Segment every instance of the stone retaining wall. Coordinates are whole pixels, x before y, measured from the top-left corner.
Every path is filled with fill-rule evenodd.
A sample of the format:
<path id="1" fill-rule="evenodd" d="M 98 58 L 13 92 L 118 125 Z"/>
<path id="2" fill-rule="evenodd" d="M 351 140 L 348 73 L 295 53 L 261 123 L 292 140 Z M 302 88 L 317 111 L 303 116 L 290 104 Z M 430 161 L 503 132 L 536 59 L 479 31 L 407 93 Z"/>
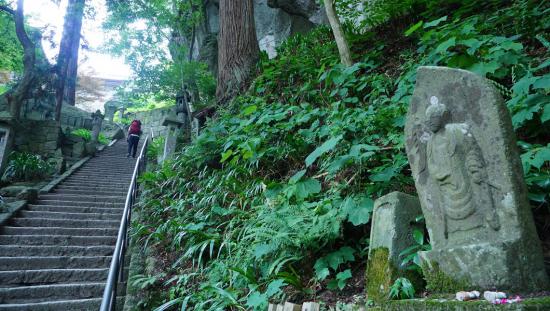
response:
<path id="1" fill-rule="evenodd" d="M 58 127 L 56 121 L 50 120 L 26 120 L 21 122 L 21 127 L 15 131 L 14 144 L 14 150 L 39 154 L 46 157 L 52 157 L 56 155 L 56 151 L 61 144 L 62 133 Z"/>
<path id="2" fill-rule="evenodd" d="M 167 116 L 176 116 L 176 109 L 175 105 L 170 107 L 160 108 L 152 110 L 147 111 L 127 113 L 130 120 L 137 119 L 141 120 L 143 133 L 146 135 L 150 133 L 151 129 L 154 131 L 154 136 L 165 136 L 166 132 L 166 127 L 162 125 L 163 119 Z"/>

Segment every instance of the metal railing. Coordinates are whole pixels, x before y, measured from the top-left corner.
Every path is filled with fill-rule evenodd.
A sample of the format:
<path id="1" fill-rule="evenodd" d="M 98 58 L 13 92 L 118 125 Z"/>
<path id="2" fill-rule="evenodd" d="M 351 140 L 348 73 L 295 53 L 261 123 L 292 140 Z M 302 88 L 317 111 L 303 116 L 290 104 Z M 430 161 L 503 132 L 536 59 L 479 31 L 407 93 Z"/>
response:
<path id="1" fill-rule="evenodd" d="M 138 188 L 137 181 L 139 174 L 145 170 L 147 158 L 146 157 L 148 144 L 153 138 L 151 133 L 146 139 L 142 147 L 134 168 L 132 179 L 127 194 L 124 208 L 115 248 L 111 262 L 108 276 L 100 308 L 100 311 L 110 311 L 115 310 L 116 306 L 117 288 L 118 283 L 123 280 L 124 274 L 124 268 L 125 254 L 129 243 L 128 240 L 128 229 L 131 218 L 132 208 L 137 197 Z"/>

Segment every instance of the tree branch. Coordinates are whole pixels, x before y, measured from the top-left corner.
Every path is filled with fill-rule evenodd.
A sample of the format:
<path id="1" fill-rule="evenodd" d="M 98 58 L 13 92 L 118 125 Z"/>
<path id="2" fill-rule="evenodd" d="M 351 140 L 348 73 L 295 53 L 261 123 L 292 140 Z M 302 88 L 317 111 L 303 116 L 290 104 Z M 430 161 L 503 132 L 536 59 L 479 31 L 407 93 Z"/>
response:
<path id="1" fill-rule="evenodd" d="M 11 15 L 15 15 L 15 11 L 7 6 L 3 5 L 0 6 L 0 11 L 6 12 L 7 13 Z"/>

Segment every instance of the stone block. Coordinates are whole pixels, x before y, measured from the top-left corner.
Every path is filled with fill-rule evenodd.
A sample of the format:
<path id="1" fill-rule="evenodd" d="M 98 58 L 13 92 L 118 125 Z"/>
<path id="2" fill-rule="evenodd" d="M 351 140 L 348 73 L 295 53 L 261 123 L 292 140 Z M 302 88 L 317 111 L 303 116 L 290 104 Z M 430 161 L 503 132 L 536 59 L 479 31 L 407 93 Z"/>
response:
<path id="1" fill-rule="evenodd" d="M 305 311 L 320 311 L 320 304 L 315 302 L 305 302 L 304 304 L 303 302 L 302 309 L 300 310 Z"/>
<path id="2" fill-rule="evenodd" d="M 409 279 L 417 289 L 422 284 L 421 277 L 418 272 L 410 270 L 407 266 L 401 266 L 402 259 L 399 254 L 406 249 L 417 244 L 413 237 L 413 229 L 423 230 L 422 226 L 416 225 L 415 219 L 422 214 L 418 198 L 399 192 L 394 192 L 379 198 L 375 202 L 372 219 L 369 254 L 366 273 L 367 291 L 368 298 L 378 303 L 388 300 L 390 287 L 397 278 L 404 277 Z"/>
<path id="3" fill-rule="evenodd" d="M 544 267 L 542 253 L 528 201 L 521 163 L 509 112 L 497 90 L 484 78 L 468 71 L 441 67 L 420 67 L 417 74 L 416 86 L 409 108 L 405 129 L 407 154 L 429 233 L 432 250 L 421 254 L 426 275 L 437 275 L 447 283 L 451 280 L 457 284 L 467 284 L 480 291 L 487 289 L 533 291 L 548 288 L 549 282 Z M 428 288 L 437 288 L 438 284 L 431 284 L 428 279 Z"/>
<path id="4" fill-rule="evenodd" d="M 289 302 L 285 302 L 283 309 L 283 311 L 300 311 L 301 309 L 301 305 L 295 304 Z"/>
<path id="5" fill-rule="evenodd" d="M 16 195 L 16 198 L 19 200 L 25 200 L 29 203 L 33 203 L 37 200 L 38 196 L 38 190 L 34 188 L 28 188 L 20 192 Z"/>
<path id="6" fill-rule="evenodd" d="M 73 144 L 72 156 L 74 157 L 78 157 L 79 158 L 84 156 L 85 154 L 85 143 L 83 142 L 80 142 Z"/>

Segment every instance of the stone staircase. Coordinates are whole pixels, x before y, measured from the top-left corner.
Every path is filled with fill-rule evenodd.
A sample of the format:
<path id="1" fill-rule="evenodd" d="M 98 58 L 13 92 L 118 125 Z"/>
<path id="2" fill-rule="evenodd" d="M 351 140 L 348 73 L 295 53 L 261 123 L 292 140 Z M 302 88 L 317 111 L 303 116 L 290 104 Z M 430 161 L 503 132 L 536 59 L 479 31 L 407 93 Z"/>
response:
<path id="1" fill-rule="evenodd" d="M 126 158 L 126 142 L 120 141 L 86 162 L 83 166 L 57 186 L 52 193 L 42 194 L 34 204 L 30 204 L 9 221 L 1 230 L 0 239 L 0 310 L 57 310 L 98 310 L 106 281 L 126 196 L 136 159 Z"/>

